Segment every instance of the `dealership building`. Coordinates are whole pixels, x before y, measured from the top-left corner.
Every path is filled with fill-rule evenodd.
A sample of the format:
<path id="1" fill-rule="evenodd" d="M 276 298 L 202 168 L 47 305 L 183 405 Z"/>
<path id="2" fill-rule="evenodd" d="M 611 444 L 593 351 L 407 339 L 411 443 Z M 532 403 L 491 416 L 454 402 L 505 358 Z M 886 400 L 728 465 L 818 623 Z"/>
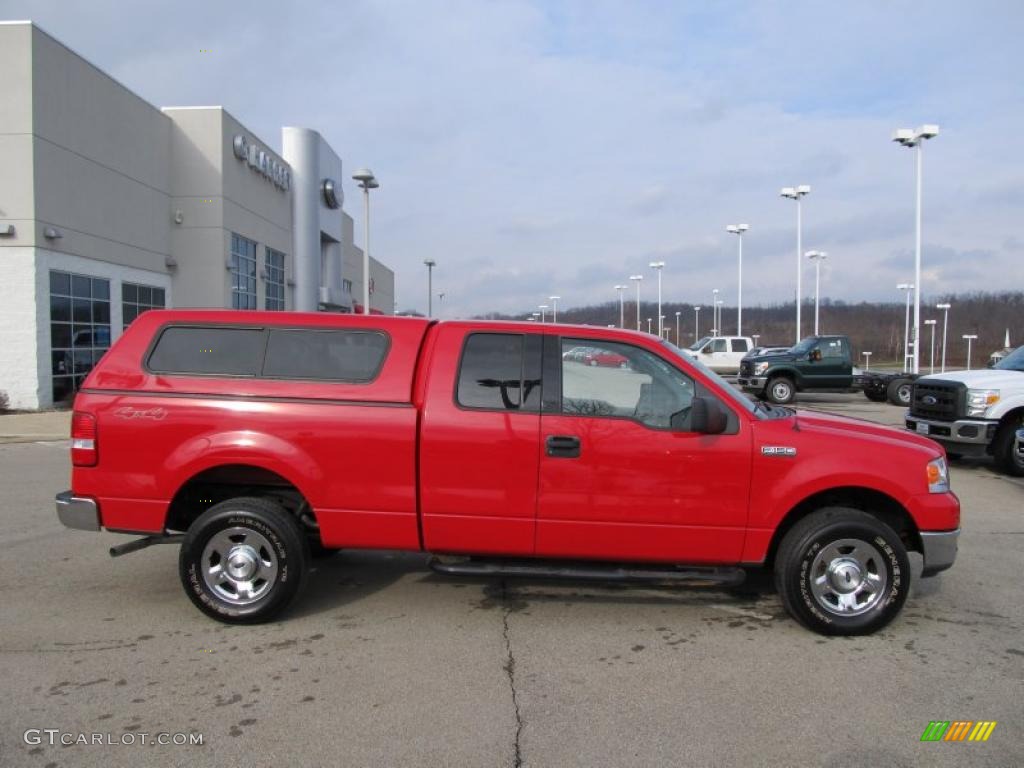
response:
<path id="1" fill-rule="evenodd" d="M 161 306 L 347 312 L 362 311 L 363 253 L 353 243 L 353 220 L 342 208 L 343 161 L 319 133 L 307 128 L 283 127 L 280 154 L 222 107 L 154 107 L 30 22 L 0 22 L 0 195 L 0 265 L 8 282 L 0 301 L 0 389 L 13 409 L 43 409 L 67 401 L 96 361 L 139 313 Z M 394 273 L 372 258 L 370 265 L 371 312 L 394 312 Z"/>

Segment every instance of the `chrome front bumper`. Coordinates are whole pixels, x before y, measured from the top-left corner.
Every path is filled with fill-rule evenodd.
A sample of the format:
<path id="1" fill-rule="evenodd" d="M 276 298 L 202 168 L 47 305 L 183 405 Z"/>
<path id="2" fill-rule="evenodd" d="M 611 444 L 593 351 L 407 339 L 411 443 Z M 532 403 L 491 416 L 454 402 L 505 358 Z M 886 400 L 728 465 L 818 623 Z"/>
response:
<path id="1" fill-rule="evenodd" d="M 767 383 L 767 378 L 762 376 L 752 376 L 746 377 L 742 376 L 737 379 L 738 385 L 744 389 L 754 391 L 760 391 L 764 389 Z"/>
<path id="2" fill-rule="evenodd" d="M 57 494 L 55 499 L 57 514 L 61 523 L 68 528 L 91 531 L 99 531 L 101 527 L 98 506 L 93 499 L 74 496 L 71 490 Z"/>
<path id="3" fill-rule="evenodd" d="M 960 443 L 981 446 L 987 446 L 992 440 L 999 422 L 974 419 L 962 419 L 951 422 L 926 419 L 913 416 L 908 412 L 905 418 L 905 425 L 908 430 L 913 431 L 941 442 Z M 923 426 L 928 431 L 922 431 Z"/>
<path id="4" fill-rule="evenodd" d="M 951 531 L 939 532 L 920 532 L 923 548 L 924 566 L 922 572 L 923 577 L 932 576 L 951 567 L 956 559 L 960 529 Z"/>

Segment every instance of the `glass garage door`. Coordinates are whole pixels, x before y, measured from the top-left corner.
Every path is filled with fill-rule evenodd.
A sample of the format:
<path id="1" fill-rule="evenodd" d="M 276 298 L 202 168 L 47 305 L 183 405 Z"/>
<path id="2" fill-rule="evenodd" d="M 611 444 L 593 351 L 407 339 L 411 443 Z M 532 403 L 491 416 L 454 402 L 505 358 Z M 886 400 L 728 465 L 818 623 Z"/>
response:
<path id="1" fill-rule="evenodd" d="M 69 401 L 91 369 L 111 344 L 110 307 L 110 280 L 54 270 L 50 273 L 50 309 L 52 393 L 55 404 Z"/>

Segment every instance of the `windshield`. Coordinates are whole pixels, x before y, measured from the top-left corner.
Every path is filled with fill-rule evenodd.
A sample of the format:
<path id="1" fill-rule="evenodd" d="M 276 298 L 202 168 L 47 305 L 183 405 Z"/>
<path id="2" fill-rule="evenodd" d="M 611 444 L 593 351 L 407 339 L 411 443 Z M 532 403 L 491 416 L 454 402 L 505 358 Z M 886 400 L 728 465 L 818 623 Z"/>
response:
<path id="1" fill-rule="evenodd" d="M 738 405 L 749 413 L 756 413 L 756 405 L 744 395 L 698 359 L 687 355 L 673 343 L 663 340 L 660 343 L 675 356 L 700 369 L 708 378 L 713 380 L 720 385 L 723 391 Z M 704 343 L 705 339 L 698 344 Z"/>
<path id="2" fill-rule="evenodd" d="M 1008 370 L 1024 372 L 1024 346 L 1021 346 L 998 363 L 994 365 L 994 369 L 1003 370 Z"/>
<path id="3" fill-rule="evenodd" d="M 712 337 L 704 337 L 699 340 L 693 344 L 688 347 L 689 350 L 694 351 L 699 351 L 704 345 L 710 341 Z M 679 349 L 673 343 L 672 348 Z"/>
<path id="4" fill-rule="evenodd" d="M 815 347 L 818 342 L 817 337 L 809 337 L 804 339 L 790 349 L 790 352 L 797 355 L 805 354 Z"/>

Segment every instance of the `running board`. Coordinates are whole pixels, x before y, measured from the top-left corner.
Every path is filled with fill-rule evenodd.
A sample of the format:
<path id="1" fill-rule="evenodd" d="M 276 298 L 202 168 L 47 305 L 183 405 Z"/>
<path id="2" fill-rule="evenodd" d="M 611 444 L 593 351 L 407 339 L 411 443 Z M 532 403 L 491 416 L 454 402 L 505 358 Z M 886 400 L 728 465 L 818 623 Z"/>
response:
<path id="1" fill-rule="evenodd" d="M 550 561 L 538 560 L 468 559 L 452 560 L 433 557 L 428 564 L 433 571 L 447 575 L 463 576 L 506 577 L 526 577 L 577 580 L 643 583 L 669 582 L 710 585 L 737 586 L 746 579 L 746 571 L 737 567 L 687 567 L 628 565 L 615 563 Z"/>

